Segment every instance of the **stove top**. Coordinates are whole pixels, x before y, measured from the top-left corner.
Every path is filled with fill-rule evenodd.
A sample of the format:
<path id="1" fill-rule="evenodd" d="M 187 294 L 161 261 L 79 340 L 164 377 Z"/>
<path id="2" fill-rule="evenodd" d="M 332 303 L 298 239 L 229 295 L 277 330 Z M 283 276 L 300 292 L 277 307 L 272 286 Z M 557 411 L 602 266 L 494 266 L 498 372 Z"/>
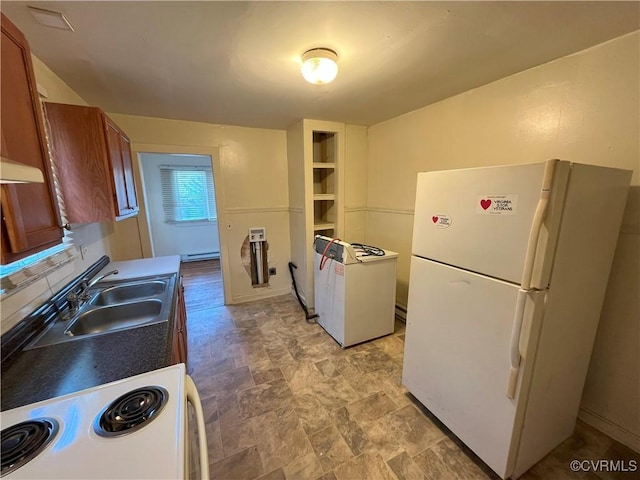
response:
<path id="1" fill-rule="evenodd" d="M 0 413 L 2 428 L 2 469 L 0 475 L 9 479 L 109 478 L 114 479 L 147 478 L 182 478 L 184 474 L 185 450 L 185 365 L 176 365 L 67 395 L 6 411 Z"/>

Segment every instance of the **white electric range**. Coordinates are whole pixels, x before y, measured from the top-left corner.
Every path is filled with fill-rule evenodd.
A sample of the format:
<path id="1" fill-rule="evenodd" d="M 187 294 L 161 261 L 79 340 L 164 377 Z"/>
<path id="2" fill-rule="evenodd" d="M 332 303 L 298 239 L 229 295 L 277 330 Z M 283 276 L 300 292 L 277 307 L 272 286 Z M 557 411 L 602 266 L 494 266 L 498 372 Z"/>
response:
<path id="1" fill-rule="evenodd" d="M 203 415 L 198 392 L 182 363 L 63 396 L 20 407 L 0 413 L 0 422 L 2 429 L 2 458 L 1 477 L 9 479 L 89 479 L 93 478 L 132 479 L 191 478 L 199 467 L 198 478 L 208 478 L 207 447 Z M 193 406 L 196 422 L 190 421 L 188 404 Z"/>

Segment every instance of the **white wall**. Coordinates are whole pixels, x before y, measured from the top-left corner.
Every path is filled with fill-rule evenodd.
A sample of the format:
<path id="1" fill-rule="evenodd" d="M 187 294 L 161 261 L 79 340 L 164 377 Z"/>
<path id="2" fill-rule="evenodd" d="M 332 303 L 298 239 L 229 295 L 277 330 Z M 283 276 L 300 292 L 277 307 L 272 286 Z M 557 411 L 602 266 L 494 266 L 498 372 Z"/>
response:
<path id="1" fill-rule="evenodd" d="M 162 198 L 162 188 L 160 170 L 160 165 L 212 166 L 212 160 L 209 156 L 189 155 L 177 155 L 144 153 L 139 156 L 142 169 L 145 199 L 153 244 L 154 256 L 196 254 L 208 252 L 215 252 L 219 253 L 220 249 L 217 221 L 179 224 L 165 222 Z"/>
<path id="2" fill-rule="evenodd" d="M 365 239 L 366 211 L 367 199 L 367 161 L 368 157 L 367 140 L 367 126 L 346 125 L 345 146 L 345 163 L 344 167 L 345 185 L 344 189 L 345 195 L 345 218 L 344 239 L 349 242 L 356 242 L 363 243 Z"/>
<path id="3" fill-rule="evenodd" d="M 632 184 L 640 184 L 640 148 L 638 139 L 640 128 L 640 34 L 635 32 L 592 48 L 528 70 L 370 127 L 366 232 L 367 242 L 400 252 L 398 275 L 398 303 L 406 305 L 416 177 L 419 171 L 544 161 L 551 158 L 634 170 Z M 637 186 L 630 197 L 612 271 L 583 401 L 583 418 L 593 412 L 588 420 L 595 425 L 599 416 L 610 426 L 609 433 L 640 449 L 640 406 L 638 325 L 640 321 L 637 292 L 639 272 L 638 252 L 640 247 Z M 607 429 L 601 421 L 597 428 Z"/>

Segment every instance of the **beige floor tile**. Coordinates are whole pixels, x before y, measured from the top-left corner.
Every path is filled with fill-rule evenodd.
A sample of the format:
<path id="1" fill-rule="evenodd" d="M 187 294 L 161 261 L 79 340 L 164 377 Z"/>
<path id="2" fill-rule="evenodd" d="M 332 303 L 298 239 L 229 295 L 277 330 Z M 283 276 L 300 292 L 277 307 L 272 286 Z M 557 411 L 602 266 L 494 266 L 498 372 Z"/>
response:
<path id="1" fill-rule="evenodd" d="M 315 363 L 316 368 L 326 377 L 334 377 L 342 375 L 346 377 L 350 376 L 361 375 L 360 373 L 356 371 L 346 359 L 345 357 L 337 358 L 333 357 L 331 358 L 326 358 Z"/>
<path id="2" fill-rule="evenodd" d="M 399 408 L 384 392 L 377 392 L 373 394 L 352 403 L 347 406 L 347 409 L 351 415 L 356 421 L 367 422 L 373 421 Z"/>
<path id="3" fill-rule="evenodd" d="M 399 480 L 425 480 L 425 475 L 420 468 L 406 452 L 402 452 L 401 454 L 387 461 L 387 463 Z"/>
<path id="4" fill-rule="evenodd" d="M 359 399 L 360 395 L 353 388 L 343 376 L 326 378 L 322 381 L 311 386 L 312 390 L 320 402 L 328 411 L 342 407 Z"/>
<path id="5" fill-rule="evenodd" d="M 293 395 L 287 383 L 284 379 L 280 378 L 273 381 L 265 383 L 239 391 L 237 395 L 238 404 L 241 416 L 244 420 L 267 412 L 283 406 L 291 402 Z"/>
<path id="6" fill-rule="evenodd" d="M 294 392 L 310 387 L 325 380 L 324 376 L 316 367 L 312 362 L 304 360 L 289 364 L 281 365 L 281 370 L 291 389 Z"/>
<path id="7" fill-rule="evenodd" d="M 253 378 L 252 378 L 250 370 L 248 366 L 244 366 L 228 371 L 213 375 L 210 386 L 205 386 L 204 391 L 205 395 L 210 392 L 218 396 L 226 396 L 230 394 L 233 394 L 242 389 L 254 386 Z"/>
<path id="8" fill-rule="evenodd" d="M 337 467 L 334 471 L 337 480 L 373 479 L 378 480 L 394 480 L 398 479 L 378 453 L 372 452 L 366 452 Z"/>
<path id="9" fill-rule="evenodd" d="M 209 418 L 205 425 L 209 458 L 210 463 L 218 461 L 224 458 L 224 451 L 222 442 L 220 422 L 216 411 L 215 419 Z"/>
<path id="10" fill-rule="evenodd" d="M 355 420 L 354 420 L 346 407 L 343 407 L 330 412 L 330 415 L 336 427 L 351 450 L 354 455 L 358 455 L 366 451 L 374 448 L 372 443 L 365 432 Z"/>
<path id="11" fill-rule="evenodd" d="M 238 480 L 241 479 L 251 480 L 260 476 L 263 472 L 262 462 L 256 446 L 243 450 L 210 465 L 210 475 L 212 479 Z"/>
<path id="12" fill-rule="evenodd" d="M 475 480 L 484 480 L 490 478 L 495 478 L 495 474 L 489 471 L 485 472 L 473 461 L 449 438 L 445 438 L 431 447 L 431 450 L 438 455 L 445 464 L 462 479 Z"/>
<path id="13" fill-rule="evenodd" d="M 308 454 L 297 458 L 283 468 L 284 474 L 287 480 L 301 480 L 314 479 L 323 474 L 323 468 L 318 458 L 315 453 L 310 453 Z"/>
<path id="14" fill-rule="evenodd" d="M 325 409 L 314 394 L 311 389 L 305 389 L 294 393 L 292 405 L 306 433 L 310 434 L 322 429 L 333 424 Z"/>
<path id="15" fill-rule="evenodd" d="M 378 339 L 373 342 L 378 348 L 387 354 L 391 356 L 403 354 L 404 350 L 404 345 L 403 341 L 394 335 L 389 335 Z"/>
<path id="16" fill-rule="evenodd" d="M 317 478 L 317 480 L 337 480 L 337 479 L 333 471 L 326 473 L 320 477 Z"/>
<path id="17" fill-rule="evenodd" d="M 412 406 L 405 406 L 364 427 L 367 433 L 386 460 L 398 454 L 403 450 L 412 456 L 433 445 L 444 437 L 444 433 L 427 418 Z"/>
<path id="18" fill-rule="evenodd" d="M 269 358 L 274 365 L 280 365 L 292 363 L 294 362 L 294 359 L 285 345 L 281 344 L 275 344 L 271 343 L 265 346 L 265 350 Z M 280 338 L 279 336 L 276 338 Z"/>
<path id="19" fill-rule="evenodd" d="M 258 478 L 257 480 L 286 480 L 286 478 L 284 472 L 282 468 L 279 468 L 259 477 Z"/>
<path id="20" fill-rule="evenodd" d="M 266 360 L 255 364 L 250 366 L 250 370 L 255 384 L 259 385 L 263 383 L 270 382 L 279 379 L 283 379 L 284 377 L 280 368 L 274 365 L 270 360 Z"/>
<path id="21" fill-rule="evenodd" d="M 235 395 L 232 395 L 219 402 L 219 422 L 223 451 L 225 456 L 231 455 L 252 446 L 256 445 L 257 441 L 251 423 L 244 420 L 241 415 L 236 400 Z"/>
<path id="22" fill-rule="evenodd" d="M 465 480 L 459 478 L 442 459 L 442 458 L 433 451 L 433 449 L 428 449 L 413 457 L 413 461 L 420 469 L 428 480 Z"/>
<path id="23" fill-rule="evenodd" d="M 257 434 L 259 452 L 266 471 L 270 471 L 288 464 L 295 459 L 313 452 L 308 439 L 292 406 L 289 405 L 252 418 L 250 423 Z"/>
<path id="24" fill-rule="evenodd" d="M 392 362 L 391 357 L 374 345 L 373 347 L 364 351 L 350 355 L 347 358 L 353 367 L 361 373 L 366 374 L 386 367 Z"/>
<path id="25" fill-rule="evenodd" d="M 325 472 L 327 472 L 342 464 L 354 456 L 335 426 L 331 426 L 309 435 L 309 438 L 312 446 Z"/>

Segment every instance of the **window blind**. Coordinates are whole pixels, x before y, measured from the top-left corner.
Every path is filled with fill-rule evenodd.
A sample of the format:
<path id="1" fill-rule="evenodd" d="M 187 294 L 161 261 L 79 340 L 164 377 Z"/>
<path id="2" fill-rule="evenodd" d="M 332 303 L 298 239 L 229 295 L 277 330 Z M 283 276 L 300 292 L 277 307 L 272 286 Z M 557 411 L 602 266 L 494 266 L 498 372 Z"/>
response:
<path id="1" fill-rule="evenodd" d="M 160 167 L 163 209 L 166 223 L 213 221 L 217 219 L 213 176 L 211 167 L 193 166 L 178 166 L 164 165 Z"/>

